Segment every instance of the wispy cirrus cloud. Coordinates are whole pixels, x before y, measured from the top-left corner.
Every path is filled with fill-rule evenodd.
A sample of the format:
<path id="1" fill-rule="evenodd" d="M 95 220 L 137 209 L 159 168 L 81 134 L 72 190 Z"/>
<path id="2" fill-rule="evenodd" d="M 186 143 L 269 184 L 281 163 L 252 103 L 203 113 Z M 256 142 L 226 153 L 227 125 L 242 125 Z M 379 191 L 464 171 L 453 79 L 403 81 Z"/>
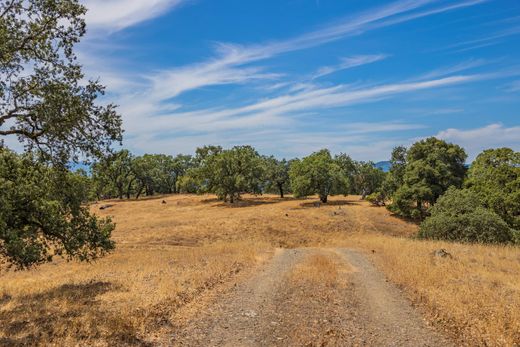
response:
<path id="1" fill-rule="evenodd" d="M 483 66 L 490 63 L 490 62 L 484 59 L 470 59 L 465 61 L 464 61 L 457 64 L 436 69 L 420 76 L 419 79 L 429 79 L 442 77 L 468 70 Z"/>
<path id="2" fill-rule="evenodd" d="M 116 31 L 159 16 L 172 9 L 186 2 L 186 0 L 92 0 L 83 0 L 82 3 L 87 7 L 88 11 L 86 17 L 88 27 L 95 30 L 100 29 L 112 31 Z"/>
<path id="3" fill-rule="evenodd" d="M 386 84 L 364 88 L 360 87 L 354 88 L 348 86 L 340 85 L 331 87 L 310 89 L 266 99 L 242 107 L 218 109 L 204 109 L 188 112 L 164 112 L 160 115 L 154 115 L 145 120 L 141 111 L 138 115 L 129 108 L 127 115 L 134 115 L 131 119 L 127 117 L 126 126 L 130 132 L 147 132 L 159 134 L 163 132 L 173 133 L 194 132 L 235 130 L 253 128 L 267 124 L 271 126 L 293 122 L 292 115 L 313 112 L 320 110 L 377 101 L 399 94 L 466 83 L 479 79 L 478 75 L 461 76 L 461 75 L 426 81 L 407 83 Z"/>
<path id="4" fill-rule="evenodd" d="M 198 88 L 206 86 L 239 83 L 243 83 L 251 72 L 256 73 L 259 69 L 251 71 L 251 67 L 243 67 L 249 64 L 274 57 L 281 54 L 311 48 L 351 36 L 357 36 L 367 31 L 393 25 L 420 18 L 482 3 L 488 0 L 452 1 L 426 0 L 398 0 L 386 5 L 379 7 L 347 17 L 321 28 L 286 40 L 266 42 L 259 44 L 244 45 L 228 43 L 215 43 L 215 50 L 216 56 L 206 61 L 162 71 L 153 78 L 157 80 L 162 78 L 178 82 L 178 87 L 175 88 L 175 95 Z M 269 74 L 259 74 L 259 78 L 265 77 L 272 78 Z M 237 78 L 230 78 L 231 72 Z"/>
<path id="5" fill-rule="evenodd" d="M 515 25 L 508 28 L 500 30 L 490 35 L 476 39 L 461 42 L 445 47 L 440 50 L 445 50 L 450 51 L 453 53 L 459 53 L 476 49 L 480 48 L 487 47 L 501 43 L 503 39 L 511 36 L 520 35 L 520 25 Z"/>
<path id="6" fill-rule="evenodd" d="M 319 68 L 316 72 L 311 78 L 314 79 L 321 77 L 340 71 L 364 65 L 369 64 L 386 59 L 389 55 L 381 54 L 375 55 L 359 55 L 341 58 L 339 64 L 332 66 L 326 66 Z"/>

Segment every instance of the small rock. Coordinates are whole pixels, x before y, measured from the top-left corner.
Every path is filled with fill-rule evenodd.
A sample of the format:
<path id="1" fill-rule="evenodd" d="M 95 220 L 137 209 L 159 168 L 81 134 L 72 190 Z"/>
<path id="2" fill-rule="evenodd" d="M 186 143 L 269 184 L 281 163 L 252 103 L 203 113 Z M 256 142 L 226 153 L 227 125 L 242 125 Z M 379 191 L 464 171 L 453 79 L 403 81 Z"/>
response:
<path id="1" fill-rule="evenodd" d="M 436 257 L 447 258 L 445 257 L 450 258 L 450 259 L 454 257 L 448 252 L 444 249 L 438 249 L 433 252 L 432 255 Z"/>
<path id="2" fill-rule="evenodd" d="M 162 204 L 165 204 L 168 203 L 164 200 L 162 200 Z"/>

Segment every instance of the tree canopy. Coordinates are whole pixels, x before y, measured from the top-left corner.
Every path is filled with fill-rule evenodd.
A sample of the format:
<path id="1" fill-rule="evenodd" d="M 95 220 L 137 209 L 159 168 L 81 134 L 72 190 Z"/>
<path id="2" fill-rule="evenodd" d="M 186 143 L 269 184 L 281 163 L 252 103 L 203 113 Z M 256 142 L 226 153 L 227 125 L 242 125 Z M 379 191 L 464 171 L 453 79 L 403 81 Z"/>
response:
<path id="1" fill-rule="evenodd" d="M 465 186 L 477 193 L 487 208 L 489 208 L 499 215 L 507 222 L 510 227 L 520 230 L 520 152 L 516 152 L 509 148 L 500 148 L 496 149 L 488 149 L 479 154 L 469 169 L 468 176 Z"/>
<path id="2" fill-rule="evenodd" d="M 110 219 L 100 219 L 90 214 L 87 206 L 83 205 L 85 197 L 85 186 L 80 184 L 84 178 L 68 171 L 46 165 L 35 159 L 31 154 L 19 155 L 5 149 L 0 149 L 0 221 L 0 254 L 10 263 L 22 268 L 52 260 L 53 256 L 60 255 L 69 259 L 90 260 L 102 255 L 113 249 L 114 245 L 110 238 L 114 226 Z"/>
<path id="3" fill-rule="evenodd" d="M 432 137 L 413 144 L 407 152 L 402 185 L 396 191 L 393 197 L 393 201 L 389 208 L 393 211 L 403 216 L 422 219 L 426 216 L 428 207 L 433 206 L 437 200 L 448 188 L 452 186 L 460 188 L 463 182 L 466 170 L 464 165 L 466 158 L 466 153 L 460 146 L 453 144 Z"/>
<path id="4" fill-rule="evenodd" d="M 104 87 L 97 81 L 83 82 L 85 77 L 74 53 L 74 46 L 86 32 L 83 16 L 87 10 L 75 0 L 12 0 L 0 2 L 0 138 L 10 135 L 15 136 L 26 145 L 27 150 L 38 150 L 45 159 L 65 164 L 71 159 L 78 159 L 78 155 L 89 156 L 97 156 L 108 152 L 113 141 L 122 141 L 121 120 L 112 104 L 103 106 L 96 103 L 97 98 L 104 93 Z"/>
<path id="5" fill-rule="evenodd" d="M 2 207 L 0 213 L 0 253 L 7 261 L 20 267 L 25 267 L 52 259 L 55 254 L 82 260 L 92 259 L 111 250 L 115 246 L 109 237 L 114 226 L 109 220 L 101 220 L 90 214 L 88 208 L 84 206 L 86 183 L 85 177 L 72 174 L 65 169 L 70 162 L 99 157 L 110 153 L 112 143 L 122 140 L 121 119 L 112 104 L 102 105 L 96 102 L 106 89 L 97 81 L 86 81 L 74 52 L 74 47 L 85 33 L 85 24 L 83 16 L 87 10 L 76 0 L 10 0 L 0 2 L 0 199 Z M 17 138 L 25 147 L 26 154 L 18 155 L 6 149 L 5 140 L 8 136 Z"/>
<path id="6" fill-rule="evenodd" d="M 265 175 L 265 185 L 264 189 L 267 191 L 276 191 L 282 199 L 284 197 L 284 193 L 290 192 L 290 184 L 289 171 L 291 163 L 284 159 L 280 160 L 276 159 L 273 155 L 269 157 L 264 157 Z"/>
<path id="7" fill-rule="evenodd" d="M 342 171 L 336 160 L 332 157 L 330 153 L 327 149 L 323 149 L 308 156 L 300 160 L 293 161 L 289 173 L 293 192 L 296 197 L 302 197 L 315 194 L 318 194 L 322 202 L 326 203 L 329 195 L 338 194 L 348 194 L 349 181 Z"/>
<path id="8" fill-rule="evenodd" d="M 264 167 L 262 159 L 253 147 L 249 146 L 236 146 L 227 150 L 223 150 L 219 147 L 204 147 L 197 150 L 196 162 L 200 163 L 198 168 L 191 170 L 190 175 L 197 183 L 198 187 L 198 191 L 215 193 L 221 200 L 232 202 L 240 198 L 241 194 L 246 193 L 258 194 L 262 192 L 262 181 L 264 177 Z"/>

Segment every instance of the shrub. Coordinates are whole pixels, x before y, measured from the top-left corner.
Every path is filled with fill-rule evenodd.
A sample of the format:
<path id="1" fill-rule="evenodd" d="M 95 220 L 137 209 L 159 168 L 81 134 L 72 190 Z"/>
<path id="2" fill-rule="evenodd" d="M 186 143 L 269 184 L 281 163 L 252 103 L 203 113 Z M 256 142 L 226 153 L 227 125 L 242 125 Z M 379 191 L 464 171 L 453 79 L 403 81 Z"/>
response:
<path id="1" fill-rule="evenodd" d="M 516 231 L 512 230 L 500 216 L 491 210 L 485 208 L 478 195 L 471 190 L 450 188 L 444 195 L 439 198 L 437 202 L 429 211 L 431 215 L 424 220 L 420 227 L 419 236 L 420 238 L 467 242 L 496 243 L 501 243 L 516 242 Z"/>
<path id="2" fill-rule="evenodd" d="M 367 202 L 368 201 L 372 204 L 378 206 L 384 206 L 385 204 L 385 199 L 384 195 L 380 192 L 374 192 L 366 197 Z"/>

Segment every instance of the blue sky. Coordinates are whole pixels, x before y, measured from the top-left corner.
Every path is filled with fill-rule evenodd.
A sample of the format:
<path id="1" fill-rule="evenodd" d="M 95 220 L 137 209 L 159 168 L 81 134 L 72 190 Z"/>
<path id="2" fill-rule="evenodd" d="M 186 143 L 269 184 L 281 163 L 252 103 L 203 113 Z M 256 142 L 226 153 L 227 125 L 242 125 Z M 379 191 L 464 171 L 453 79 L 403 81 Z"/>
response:
<path id="1" fill-rule="evenodd" d="M 414 0 L 380 1 L 358 0 L 264 0 L 260 1 L 170 0 L 84 0 L 90 11 L 87 17 L 88 34 L 78 48 L 79 56 L 88 77 L 100 79 L 109 89 L 103 101 L 117 103 L 124 120 L 125 136 L 124 146 L 137 153 L 192 153 L 196 147 L 206 144 L 234 145 L 251 144 L 262 153 L 285 157 L 303 156 L 326 146 L 334 153 L 345 152 L 360 160 L 386 160 L 394 146 L 410 144 L 424 137 L 437 136 L 465 147 L 471 159 L 484 148 L 506 146 L 520 150 L 520 3 L 516 0 Z"/>

